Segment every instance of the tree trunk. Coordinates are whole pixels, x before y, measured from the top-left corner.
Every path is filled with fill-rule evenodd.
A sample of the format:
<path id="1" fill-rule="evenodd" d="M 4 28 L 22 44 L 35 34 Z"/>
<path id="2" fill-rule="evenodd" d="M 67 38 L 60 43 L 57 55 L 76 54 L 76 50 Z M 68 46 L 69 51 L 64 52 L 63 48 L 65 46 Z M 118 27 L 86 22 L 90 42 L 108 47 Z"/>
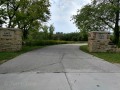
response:
<path id="1" fill-rule="evenodd" d="M 11 21 L 12 23 L 11 18 L 9 18 L 10 20 L 8 26 L 8 28 L 11 28 Z"/>
<path id="2" fill-rule="evenodd" d="M 27 39 L 28 34 L 28 30 L 23 29 L 23 38 L 24 40 Z"/>
<path id="3" fill-rule="evenodd" d="M 119 30 L 119 8 L 118 10 L 119 6 L 119 0 L 117 0 L 117 9 L 115 14 L 116 14 L 115 24 L 114 33 L 114 43 L 117 44 L 119 43 L 119 37 L 120 33 Z"/>

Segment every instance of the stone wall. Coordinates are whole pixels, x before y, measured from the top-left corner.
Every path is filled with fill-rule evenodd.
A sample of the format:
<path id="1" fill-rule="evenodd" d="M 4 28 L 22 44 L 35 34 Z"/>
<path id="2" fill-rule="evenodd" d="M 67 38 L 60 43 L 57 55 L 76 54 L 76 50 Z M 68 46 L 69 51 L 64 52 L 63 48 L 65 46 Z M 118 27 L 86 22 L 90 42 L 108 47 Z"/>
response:
<path id="1" fill-rule="evenodd" d="M 0 28 L 0 52 L 5 51 L 16 51 L 21 50 L 22 46 L 22 31 L 20 29 L 8 28 Z"/>
<path id="2" fill-rule="evenodd" d="M 99 31 L 93 31 L 91 32 L 90 32 L 88 36 L 88 40 L 89 52 L 119 52 L 119 48 L 117 48 L 117 46 L 112 43 L 111 42 L 110 37 L 110 33 L 109 32 Z"/>

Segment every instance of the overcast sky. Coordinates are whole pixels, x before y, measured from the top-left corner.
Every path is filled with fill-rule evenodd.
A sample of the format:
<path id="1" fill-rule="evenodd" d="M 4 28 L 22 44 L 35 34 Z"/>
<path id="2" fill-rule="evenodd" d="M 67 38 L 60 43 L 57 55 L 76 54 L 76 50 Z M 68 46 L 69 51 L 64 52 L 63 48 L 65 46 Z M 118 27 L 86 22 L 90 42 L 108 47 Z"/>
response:
<path id="1" fill-rule="evenodd" d="M 51 9 L 50 7 L 51 13 L 51 21 L 48 22 L 51 23 L 55 26 L 55 32 L 63 32 L 65 33 L 74 32 L 78 29 L 77 28 L 73 23 L 73 22 L 69 20 L 71 20 L 71 16 L 76 14 L 77 10 L 78 9 L 79 9 L 83 6 L 89 3 L 90 3 L 91 0 L 50 0 L 51 4 Z"/>

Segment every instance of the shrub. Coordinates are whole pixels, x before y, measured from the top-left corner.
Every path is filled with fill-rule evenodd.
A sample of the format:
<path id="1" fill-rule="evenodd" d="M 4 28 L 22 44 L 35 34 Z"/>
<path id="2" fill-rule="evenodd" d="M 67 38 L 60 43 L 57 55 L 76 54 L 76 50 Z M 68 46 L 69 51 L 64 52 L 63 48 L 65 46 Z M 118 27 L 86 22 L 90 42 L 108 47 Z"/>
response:
<path id="1" fill-rule="evenodd" d="M 29 46 L 43 46 L 50 45 L 63 44 L 67 44 L 69 42 L 63 41 L 51 40 L 28 40 L 27 42 L 26 40 L 26 45 Z"/>

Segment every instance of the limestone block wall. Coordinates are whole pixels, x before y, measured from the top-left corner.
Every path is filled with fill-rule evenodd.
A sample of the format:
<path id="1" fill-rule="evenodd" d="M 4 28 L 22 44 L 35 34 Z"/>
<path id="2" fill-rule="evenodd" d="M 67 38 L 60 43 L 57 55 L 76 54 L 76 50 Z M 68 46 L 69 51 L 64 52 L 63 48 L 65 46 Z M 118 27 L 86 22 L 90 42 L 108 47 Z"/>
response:
<path id="1" fill-rule="evenodd" d="M 116 45 L 111 45 L 109 44 L 110 40 L 110 33 L 109 32 L 99 31 L 93 31 L 89 33 L 88 38 L 88 44 L 89 48 L 88 46 L 90 52 L 106 52 L 108 51 L 112 52 L 116 52 L 117 48 Z"/>
<path id="2" fill-rule="evenodd" d="M 22 46 L 22 31 L 20 29 L 8 28 L 0 28 L 0 52 L 5 51 L 16 51 L 21 50 Z"/>

